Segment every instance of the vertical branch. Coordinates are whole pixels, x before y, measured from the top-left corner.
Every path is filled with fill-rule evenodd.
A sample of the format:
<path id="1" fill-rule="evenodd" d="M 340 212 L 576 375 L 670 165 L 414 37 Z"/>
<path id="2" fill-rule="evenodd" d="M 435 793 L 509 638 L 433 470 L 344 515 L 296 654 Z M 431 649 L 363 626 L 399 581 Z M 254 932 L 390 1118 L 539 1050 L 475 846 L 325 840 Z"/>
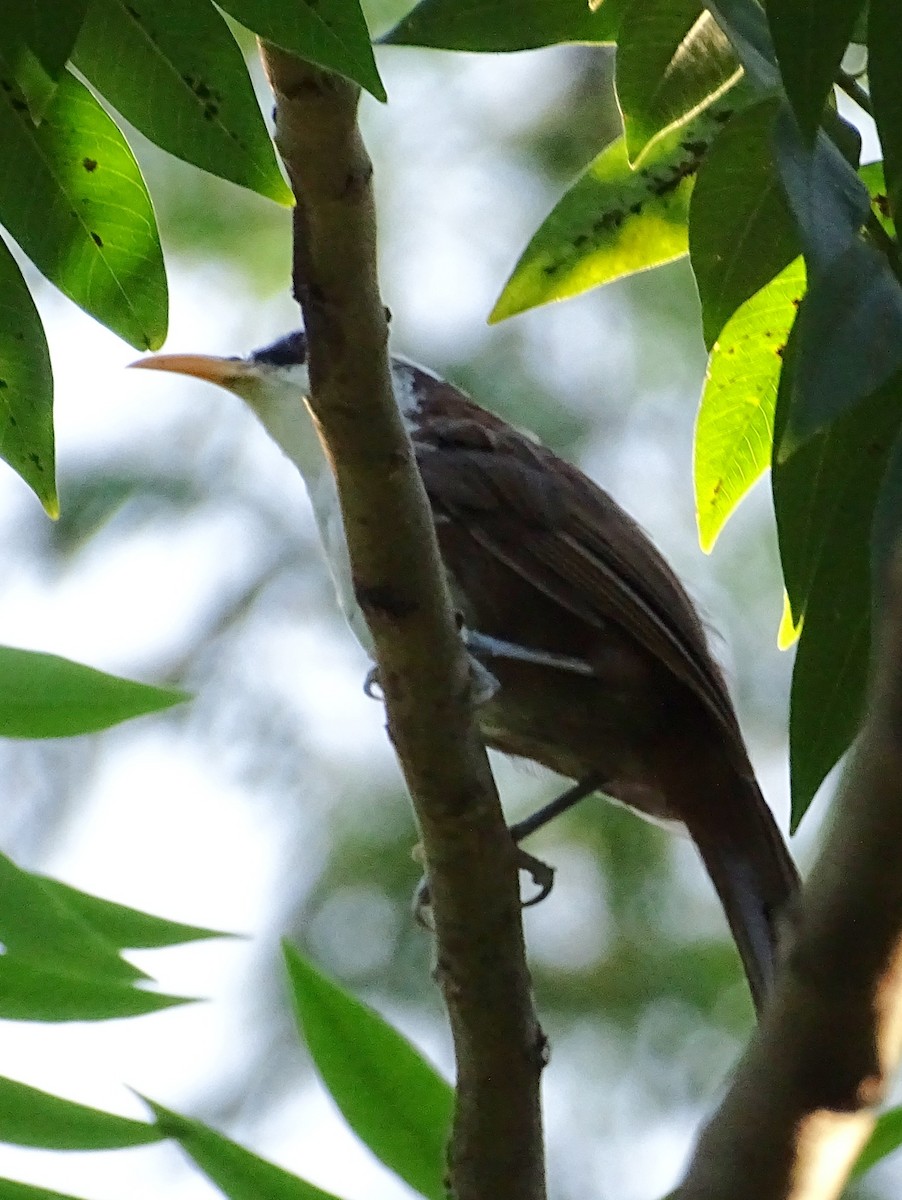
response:
<path id="1" fill-rule="evenodd" d="M 336 475 L 357 597 L 373 637 L 392 741 L 411 791 L 425 852 L 437 938 L 437 974 L 449 1012 L 457 1061 L 458 1103 L 450 1151 L 450 1185 L 458 1200 L 543 1200 L 544 1184 L 538 1090 L 543 1057 L 542 1036 L 533 1011 L 523 945 L 515 855 L 471 710 L 468 662 L 458 636 L 426 498 L 392 393 L 387 346 L 387 318 L 379 296 L 371 164 L 355 121 L 359 90 L 347 81 L 264 44 L 263 58 L 276 98 L 277 142 L 295 194 L 293 281 L 308 335 L 313 411 Z"/>
<path id="2" fill-rule="evenodd" d="M 874 660 L 870 710 L 835 801 L 832 825 L 803 895 L 791 947 L 761 1027 L 738 1068 L 726 1097 L 701 1138 L 685 1182 L 676 1195 L 682 1200 L 830 1200 L 840 1196 L 850 1169 L 870 1131 L 902 1052 L 902 556 L 892 574 Z"/>

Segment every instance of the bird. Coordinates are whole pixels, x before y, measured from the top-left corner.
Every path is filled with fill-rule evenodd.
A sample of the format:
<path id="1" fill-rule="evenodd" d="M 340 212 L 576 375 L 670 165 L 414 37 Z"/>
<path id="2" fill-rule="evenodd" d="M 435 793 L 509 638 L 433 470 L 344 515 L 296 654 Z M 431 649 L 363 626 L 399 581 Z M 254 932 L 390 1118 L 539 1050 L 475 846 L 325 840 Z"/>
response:
<path id="1" fill-rule="evenodd" d="M 475 716 L 487 746 L 547 768 L 576 783 L 552 812 L 595 789 L 650 819 L 679 826 L 689 834 L 714 885 L 739 952 L 756 1010 L 760 1011 L 773 984 L 782 933 L 800 882 L 795 865 L 755 777 L 723 674 L 709 649 L 702 621 L 678 578 L 643 530 L 600 486 L 531 436 L 481 407 L 455 385 L 402 356 L 391 357 L 392 383 L 429 501 L 441 556 L 469 653 L 482 682 Z M 304 331 L 295 331 L 244 357 L 157 353 L 132 365 L 204 379 L 235 394 L 249 407 L 305 480 L 340 605 L 357 639 L 373 658 L 371 637 L 355 597 L 334 477 L 309 408 L 308 342 Z M 521 835 L 538 823 L 522 823 Z"/>

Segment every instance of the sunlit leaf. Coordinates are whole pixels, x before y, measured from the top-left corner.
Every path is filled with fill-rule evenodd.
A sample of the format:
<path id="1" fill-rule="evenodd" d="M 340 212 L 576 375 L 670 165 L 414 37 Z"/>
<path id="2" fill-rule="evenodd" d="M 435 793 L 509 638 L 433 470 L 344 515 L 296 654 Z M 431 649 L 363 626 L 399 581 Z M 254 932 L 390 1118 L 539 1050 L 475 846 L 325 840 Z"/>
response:
<path id="1" fill-rule="evenodd" d="M 851 39 L 863 0 L 766 0 L 766 9 L 770 28 L 786 91 L 794 110 L 804 137 L 811 140 L 819 124 L 843 55 Z"/>
<path id="2" fill-rule="evenodd" d="M 249 78 L 244 58 L 228 27 L 209 0 L 127 0 L 93 0 L 76 48 L 75 64 L 110 103 L 153 142 L 173 154 L 219 176 L 256 191 L 283 204 L 292 203 L 292 194 L 283 178 Z"/>
<path id="3" fill-rule="evenodd" d="M 379 40 L 384 43 L 441 48 L 449 50 L 499 52 L 524 50 L 565 42 L 610 42 L 616 40 L 620 22 L 630 0 L 606 0 L 591 9 L 586 0 L 512 0 L 502 5 L 495 0 L 422 0 Z"/>
<path id="4" fill-rule="evenodd" d="M 635 166 L 656 138 L 692 119 L 739 81 L 742 73 L 730 43 L 699 0 L 649 0 L 629 6 L 620 25 L 616 66 L 616 85 L 629 158 Z"/>
<path id="5" fill-rule="evenodd" d="M 162 689 L 120 678 L 58 656 L 0 646 L 0 736 L 23 738 L 64 737 L 98 731 L 130 718 L 163 710 L 187 699 L 186 693 L 170 689 Z"/>
<path id="6" fill-rule="evenodd" d="M 732 113 L 727 96 L 690 124 L 657 141 L 640 168 L 631 169 L 622 137 L 599 155 L 553 209 L 527 246 L 493 309 L 489 321 L 499 321 L 535 306 L 575 295 L 628 274 L 668 262 L 683 255 L 687 249 L 687 215 L 694 174 L 711 140 Z"/>
<path id="7" fill-rule="evenodd" d="M 292 946 L 284 947 L 298 1025 L 320 1075 L 348 1124 L 377 1157 L 415 1190 L 432 1200 L 445 1200 L 445 1155 L 453 1108 L 453 1090 L 409 1042 L 366 1005 L 355 999 L 311 966 Z"/>
<path id="8" fill-rule="evenodd" d="M 160 1131 L 164 1136 L 177 1140 L 183 1150 L 229 1200 L 339 1200 L 333 1195 L 263 1159 L 221 1134 L 197 1121 L 182 1116 L 145 1099 L 155 1115 Z"/>
<path id="9" fill-rule="evenodd" d="M 35 265 L 70 298 L 138 349 L 157 348 L 165 338 L 167 297 L 165 275 L 153 209 L 138 166 L 120 131 L 89 91 L 70 74 L 64 74 L 40 125 L 35 125 L 7 64 L 0 62 L 0 144 L 4 146 L 5 168 L 0 174 L 0 219 Z"/>
<path id="10" fill-rule="evenodd" d="M 8 1078 L 0 1077 L 0 1142 L 56 1150 L 89 1150 L 114 1149 L 151 1143 L 160 1140 L 163 1135 L 157 1126 L 105 1112 L 52 1095 Z"/>
<path id="11" fill-rule="evenodd" d="M 784 349 L 805 287 L 805 266 L 800 258 L 738 309 L 723 329 L 711 353 L 695 431 L 694 466 L 697 520 L 701 545 L 708 553 L 731 513 L 771 462 L 774 412 Z"/>
<path id="12" fill-rule="evenodd" d="M 59 515 L 55 476 L 54 436 L 52 415 L 53 385 L 49 355 L 42 324 L 23 277 L 5 244 L 0 239 L 0 455 L 32 489 L 50 516 Z"/>
<path id="13" fill-rule="evenodd" d="M 386 100 L 386 93 L 376 67 L 368 30 L 358 0 L 319 0 L 287 5 L 284 0 L 221 0 L 221 7 L 237 20 L 258 35 L 299 56 L 355 81 L 379 100 Z"/>

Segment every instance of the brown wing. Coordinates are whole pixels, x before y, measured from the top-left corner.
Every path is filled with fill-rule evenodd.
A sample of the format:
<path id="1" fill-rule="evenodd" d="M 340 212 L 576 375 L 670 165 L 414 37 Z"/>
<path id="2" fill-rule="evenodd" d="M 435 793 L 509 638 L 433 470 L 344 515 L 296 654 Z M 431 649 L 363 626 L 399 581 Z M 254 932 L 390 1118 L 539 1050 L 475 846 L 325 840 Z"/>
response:
<path id="1" fill-rule="evenodd" d="M 482 410 L 470 417 L 460 410 L 471 403 L 456 395 L 453 416 L 426 420 L 413 435 L 417 459 L 436 518 L 461 524 L 477 544 L 569 612 L 598 629 L 614 623 L 661 662 L 696 694 L 733 741 L 738 737 L 738 726 L 724 682 L 707 648 L 703 628 L 683 587 L 643 531 L 609 496 L 575 468 Z"/>

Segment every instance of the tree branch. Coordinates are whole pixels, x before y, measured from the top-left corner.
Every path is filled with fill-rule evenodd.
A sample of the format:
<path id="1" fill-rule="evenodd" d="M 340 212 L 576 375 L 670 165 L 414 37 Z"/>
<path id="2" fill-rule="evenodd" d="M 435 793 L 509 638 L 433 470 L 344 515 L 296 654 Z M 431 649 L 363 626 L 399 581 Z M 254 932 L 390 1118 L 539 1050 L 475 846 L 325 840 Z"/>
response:
<path id="1" fill-rule="evenodd" d="M 450 1150 L 450 1187 L 459 1200 L 493 1197 L 543 1200 L 544 1182 L 538 1088 L 545 1046 L 533 1009 L 523 944 L 515 853 L 471 712 L 469 666 L 456 627 L 424 491 L 392 393 L 387 348 L 387 316 L 380 300 L 376 269 L 376 229 L 369 160 L 355 121 L 359 88 L 266 44 L 262 55 L 276 98 L 277 143 L 296 195 L 293 281 L 308 336 L 313 411 L 335 471 L 353 569 L 355 591 L 374 640 L 390 735 L 412 795 L 425 854 L 437 939 L 437 974 L 449 1012 L 457 1060 L 458 1102 Z"/>
<path id="2" fill-rule="evenodd" d="M 839 1196 L 849 1171 L 872 1128 L 875 1115 L 902 1052 L 902 642 L 902 556 L 892 572 L 874 664 L 870 711 L 835 801 L 831 828 L 803 895 L 794 940 L 759 1032 L 737 1069 L 730 1090 L 700 1140 L 686 1179 L 676 1195 L 682 1200 L 826 1200 Z"/>

